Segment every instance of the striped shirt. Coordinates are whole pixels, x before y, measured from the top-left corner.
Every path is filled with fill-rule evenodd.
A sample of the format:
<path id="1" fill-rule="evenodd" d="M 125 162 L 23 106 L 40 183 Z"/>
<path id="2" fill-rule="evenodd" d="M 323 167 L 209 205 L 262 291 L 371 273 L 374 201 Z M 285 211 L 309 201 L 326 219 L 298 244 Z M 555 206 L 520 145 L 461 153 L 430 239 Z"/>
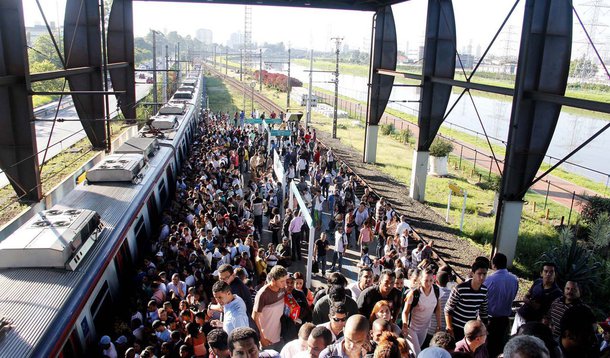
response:
<path id="1" fill-rule="evenodd" d="M 455 327 L 459 327 L 463 329 L 464 325 L 470 320 L 476 320 L 478 315 L 481 319 L 481 320 L 486 321 L 488 317 L 487 300 L 487 287 L 483 284 L 478 291 L 471 288 L 471 280 L 470 280 L 455 286 L 451 293 L 445 307 L 445 313 L 452 316 L 452 323 Z"/>
<path id="2" fill-rule="evenodd" d="M 564 296 L 557 298 L 551 305 L 549 312 L 550 319 L 553 336 L 555 340 L 559 340 L 561 332 L 560 329 L 560 323 L 561 319 L 566 311 L 571 307 L 579 305 L 583 305 L 582 301 L 579 299 L 571 303 L 566 303 Z"/>

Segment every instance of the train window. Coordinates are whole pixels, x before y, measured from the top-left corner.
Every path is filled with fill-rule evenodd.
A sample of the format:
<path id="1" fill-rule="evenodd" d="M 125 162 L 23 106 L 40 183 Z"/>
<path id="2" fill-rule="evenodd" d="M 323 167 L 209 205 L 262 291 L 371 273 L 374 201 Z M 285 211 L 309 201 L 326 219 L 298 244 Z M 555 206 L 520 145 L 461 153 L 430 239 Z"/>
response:
<path id="1" fill-rule="evenodd" d="M 142 255 L 144 251 L 147 239 L 147 235 L 146 228 L 143 215 L 142 217 L 141 215 L 135 226 L 134 230 L 136 241 L 138 248 L 139 255 Z"/>
<path id="2" fill-rule="evenodd" d="M 99 309 L 101 303 L 104 298 L 108 292 L 109 290 L 109 286 L 107 281 L 104 281 L 104 283 L 101 288 L 91 305 L 91 313 L 94 318 Z"/>
<path id="3" fill-rule="evenodd" d="M 164 180 L 162 180 L 158 188 L 159 190 L 159 195 L 161 204 L 164 205 L 167 203 L 168 195 L 167 189 Z"/>

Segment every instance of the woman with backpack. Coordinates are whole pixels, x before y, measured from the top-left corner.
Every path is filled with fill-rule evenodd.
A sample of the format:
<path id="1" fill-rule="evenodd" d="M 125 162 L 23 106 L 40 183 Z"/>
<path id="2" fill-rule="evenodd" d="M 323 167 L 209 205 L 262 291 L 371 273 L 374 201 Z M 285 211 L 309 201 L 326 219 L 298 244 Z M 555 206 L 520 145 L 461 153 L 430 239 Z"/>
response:
<path id="1" fill-rule="evenodd" d="M 421 271 L 419 279 L 419 284 L 412 288 L 407 294 L 405 301 L 405 306 L 402 315 L 403 334 L 412 345 L 414 352 L 416 356 L 420 353 L 422 345 L 426 337 L 429 325 L 434 314 L 437 324 L 436 331 L 441 330 L 441 309 L 439 303 L 440 288 L 434 284 L 434 272 L 431 270 Z"/>

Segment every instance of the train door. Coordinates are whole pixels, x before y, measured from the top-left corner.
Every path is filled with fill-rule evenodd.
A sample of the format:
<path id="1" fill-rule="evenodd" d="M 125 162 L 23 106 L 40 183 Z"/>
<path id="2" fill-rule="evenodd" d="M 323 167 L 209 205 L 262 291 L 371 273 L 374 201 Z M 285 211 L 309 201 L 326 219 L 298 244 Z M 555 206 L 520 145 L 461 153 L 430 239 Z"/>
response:
<path id="1" fill-rule="evenodd" d="M 135 272 L 131 254 L 129 244 L 127 238 L 125 238 L 114 260 L 115 266 L 117 271 L 117 275 L 121 284 L 127 283 L 129 279 L 134 276 Z"/>
<path id="2" fill-rule="evenodd" d="M 150 247 L 151 246 L 147 245 L 148 240 L 148 236 L 146 228 L 144 221 L 144 217 L 145 216 L 141 215 L 136 222 L 134 229 L 134 234 L 136 241 L 138 250 L 138 254 L 141 258 L 150 253 Z"/>
<path id="3" fill-rule="evenodd" d="M 78 332 L 76 328 L 74 328 L 71 333 L 68 339 L 65 343 L 58 357 L 61 358 L 78 358 L 83 356 L 83 351 L 79 337 Z"/>
<path id="4" fill-rule="evenodd" d="M 106 279 L 91 304 L 90 311 L 93 318 L 93 323 L 95 330 L 96 336 L 100 337 L 104 335 L 110 335 L 113 328 L 113 320 L 109 318 L 114 316 L 113 304 L 108 281 Z"/>
<path id="5" fill-rule="evenodd" d="M 166 170 L 166 178 L 168 185 L 168 190 L 172 193 L 176 192 L 175 191 L 176 181 L 176 177 L 174 176 L 174 172 L 173 165 L 169 164 Z M 164 207 L 164 203 L 160 203 L 160 205 L 161 211 Z"/>
<path id="6" fill-rule="evenodd" d="M 152 231 L 156 230 L 159 223 L 159 220 L 160 208 L 157 203 L 156 198 L 154 193 L 152 193 L 149 197 L 147 201 L 147 206 L 149 219 L 152 225 Z"/>

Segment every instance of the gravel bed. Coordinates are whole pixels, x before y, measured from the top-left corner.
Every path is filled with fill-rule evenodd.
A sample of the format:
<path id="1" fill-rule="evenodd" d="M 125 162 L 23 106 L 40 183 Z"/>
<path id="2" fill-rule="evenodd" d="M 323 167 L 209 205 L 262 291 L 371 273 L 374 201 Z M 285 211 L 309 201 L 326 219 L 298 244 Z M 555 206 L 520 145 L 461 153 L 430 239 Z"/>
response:
<path id="1" fill-rule="evenodd" d="M 382 172 L 374 164 L 362 163 L 362 154 L 351 147 L 344 144 L 338 139 L 333 139 L 329 133 L 318 131 L 317 135 L 319 140 L 324 144 L 331 147 L 338 158 L 344 161 L 358 175 L 379 195 L 389 201 L 398 213 L 407 215 L 408 221 L 425 241 L 433 241 L 435 250 L 440 257 L 451 266 L 463 277 L 467 276 L 471 264 L 476 256 L 488 256 L 489 254 L 470 242 L 457 236 L 458 230 L 448 226 L 442 217 L 427 206 L 414 200 L 409 197 L 409 189 L 407 185 L 399 182 L 394 178 Z"/>

